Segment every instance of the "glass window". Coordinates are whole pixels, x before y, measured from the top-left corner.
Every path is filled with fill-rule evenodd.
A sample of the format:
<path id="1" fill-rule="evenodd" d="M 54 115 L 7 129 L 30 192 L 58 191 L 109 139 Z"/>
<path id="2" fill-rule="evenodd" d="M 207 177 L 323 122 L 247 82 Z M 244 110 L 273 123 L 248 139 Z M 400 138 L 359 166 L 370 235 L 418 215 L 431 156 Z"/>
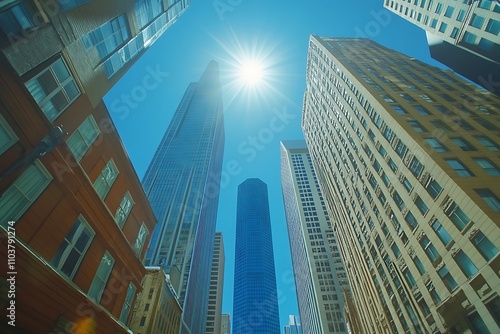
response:
<path id="1" fill-rule="evenodd" d="M 471 131 L 475 130 L 470 124 L 465 121 L 461 119 L 456 119 L 453 121 L 463 129 L 467 131 Z"/>
<path id="2" fill-rule="evenodd" d="M 405 144 L 401 141 L 399 141 L 395 149 L 396 154 L 402 158 L 404 157 L 408 149 L 407 148 Z"/>
<path id="3" fill-rule="evenodd" d="M 445 12 L 444 16 L 450 18 L 451 18 L 455 8 L 451 6 L 448 6 Z"/>
<path id="4" fill-rule="evenodd" d="M 497 247 L 480 231 L 476 233 L 477 234 L 473 237 L 472 241 L 474 245 L 479 251 L 486 260 L 488 261 L 490 260 L 497 255 L 499 251 Z"/>
<path id="5" fill-rule="evenodd" d="M 94 183 L 94 187 L 101 198 L 104 199 L 107 195 L 111 187 L 115 181 L 118 175 L 118 170 L 112 159 L 105 166 L 100 174 Z"/>
<path id="6" fill-rule="evenodd" d="M 428 186 L 425 187 L 427 191 L 431 196 L 434 200 L 435 199 L 438 197 L 442 190 L 442 188 L 439 184 L 438 182 L 433 179 L 426 185 Z"/>
<path id="7" fill-rule="evenodd" d="M 462 9 L 458 12 L 456 20 L 460 22 L 462 22 L 465 16 L 466 11 L 463 9 Z"/>
<path id="8" fill-rule="evenodd" d="M 437 22 L 437 19 L 432 19 L 431 22 L 430 27 L 432 28 L 436 28 L 438 20 Z"/>
<path id="9" fill-rule="evenodd" d="M 151 22 L 163 12 L 162 0 L 138 0 L 134 6 L 137 20 L 139 25 L 139 29 L 143 29 L 147 24 Z"/>
<path id="10" fill-rule="evenodd" d="M 465 43 L 475 45 L 476 43 L 477 36 L 476 35 L 471 33 L 467 31 L 464 33 L 463 40 Z"/>
<path id="11" fill-rule="evenodd" d="M 122 309 L 119 320 L 123 323 L 126 324 L 131 308 L 132 303 L 135 295 L 136 288 L 133 283 L 130 282 L 127 291 L 126 297 Z"/>
<path id="12" fill-rule="evenodd" d="M 418 222 L 414 216 L 411 212 L 408 212 L 406 216 L 405 215 L 405 220 L 411 228 L 411 230 L 413 230 L 418 226 Z"/>
<path id="13" fill-rule="evenodd" d="M 460 231 L 470 222 L 470 218 L 466 215 L 456 203 L 455 203 L 449 207 L 446 211 L 445 213 Z"/>
<path id="14" fill-rule="evenodd" d="M 143 33 L 149 30 L 144 30 L 140 34 L 136 36 L 129 41 L 122 47 L 112 54 L 108 59 L 104 61 L 103 65 L 106 72 L 108 78 L 110 78 L 123 68 L 123 66 L 129 62 L 133 59 L 144 49 L 145 45 Z"/>
<path id="15" fill-rule="evenodd" d="M 499 151 L 500 149 L 499 145 L 494 142 L 489 138 L 484 136 L 476 136 L 475 139 L 479 142 L 486 148 L 490 151 Z"/>
<path id="16" fill-rule="evenodd" d="M 420 176 L 421 173 L 423 169 L 423 166 L 420 162 L 416 157 L 414 157 L 411 162 L 409 168 L 413 175 L 417 176 L 416 177 Z"/>
<path id="17" fill-rule="evenodd" d="M 494 19 L 489 19 L 485 30 L 495 35 L 498 35 L 500 32 L 500 21 L 498 21 Z"/>
<path id="18" fill-rule="evenodd" d="M 92 298 L 99 303 L 110 275 L 115 262 L 114 258 L 106 251 L 104 254 L 90 287 L 88 292 L 88 296 Z"/>
<path id="19" fill-rule="evenodd" d="M 64 11 L 72 9 L 92 1 L 93 0 L 58 0 L 58 2 L 62 10 L 64 10 Z"/>
<path id="20" fill-rule="evenodd" d="M 1 12 L 0 13 L 0 29 L 8 36 L 21 33 L 24 31 L 35 27 L 35 21 L 33 17 L 29 12 L 25 3 L 21 2 Z"/>
<path id="21" fill-rule="evenodd" d="M 500 211 L 500 202 L 496 195 L 490 190 L 488 189 L 474 189 L 479 196 L 486 202 L 493 211 Z"/>
<path id="22" fill-rule="evenodd" d="M 483 126 L 485 128 L 489 130 L 496 131 L 497 129 L 497 127 L 490 122 L 485 119 L 479 118 L 475 118 L 476 122 Z"/>
<path id="23" fill-rule="evenodd" d="M 470 177 L 475 175 L 459 160 L 457 159 L 445 159 L 445 160 L 448 164 L 459 176 L 464 177 Z"/>
<path id="24" fill-rule="evenodd" d="M 91 114 L 76 130 L 72 135 L 68 138 L 67 143 L 74 156 L 77 161 L 80 161 L 89 149 L 100 133 L 100 131 L 95 121 L 94 117 Z"/>
<path id="25" fill-rule="evenodd" d="M 431 124 L 433 124 L 433 126 L 442 131 L 451 131 L 451 129 L 447 124 L 440 120 L 434 120 L 436 121 L 431 121 Z"/>
<path id="26" fill-rule="evenodd" d="M 131 211 L 134 204 L 131 194 L 127 191 L 121 201 L 120 205 L 117 209 L 116 213 L 115 214 L 115 220 L 119 227 L 122 229 Z"/>
<path id="27" fill-rule="evenodd" d="M 423 215 L 425 215 L 428 211 L 429 210 L 427 206 L 423 200 L 422 200 L 420 196 L 417 196 L 415 199 L 415 203 L 417 207 L 422 214 Z"/>
<path id="28" fill-rule="evenodd" d="M 388 164 L 391 170 L 395 173 L 397 172 L 398 167 L 397 165 L 392 158 L 390 160 L 389 158 Z"/>
<path id="29" fill-rule="evenodd" d="M 101 59 L 105 59 L 125 42 L 129 39 L 129 35 L 126 16 L 125 15 L 121 15 L 105 23 L 82 37 L 82 42 L 87 50 L 94 48 L 96 49 Z"/>
<path id="30" fill-rule="evenodd" d="M 403 93 L 402 93 L 400 94 L 399 94 L 405 101 L 411 103 L 416 102 L 414 98 L 411 96 L 407 94 Z"/>
<path id="31" fill-rule="evenodd" d="M 36 160 L 34 164 L 28 166 L 24 172 L 17 179 L 14 183 L 7 188 L 0 198 L 0 208 L 1 226 L 7 226 L 8 221 L 18 221 L 19 219 L 28 209 L 48 186 L 52 179 L 51 175 L 40 161 Z"/>
<path id="32" fill-rule="evenodd" d="M 469 23 L 469 25 L 479 29 L 483 26 L 485 20 L 484 17 L 480 16 L 476 14 L 473 14 L 472 18 Z"/>
<path id="33" fill-rule="evenodd" d="M 447 231 L 441 224 L 437 219 L 432 225 L 433 230 L 435 231 L 439 238 L 443 243 L 446 246 L 453 240 Z"/>
<path id="34" fill-rule="evenodd" d="M 445 32 L 447 28 L 447 24 L 444 22 L 443 21 L 440 25 L 439 30 L 439 32 L 444 33 L 445 33 Z"/>
<path id="35" fill-rule="evenodd" d="M 457 284 L 453 277 L 451 275 L 445 265 L 438 271 L 439 276 L 440 276 L 447 287 L 451 290 L 455 289 L 457 286 Z"/>
<path id="36" fill-rule="evenodd" d="M 18 141 L 18 138 L 7 122 L 1 114 L 0 115 L 0 155 L 2 154 L 8 149 L 12 146 Z"/>
<path id="37" fill-rule="evenodd" d="M 467 255 L 461 250 L 457 252 L 457 253 L 454 257 L 455 260 L 467 278 L 469 278 L 473 275 L 478 272 L 477 268 Z"/>
<path id="38" fill-rule="evenodd" d="M 429 145 L 429 146 L 437 152 L 446 152 L 447 150 L 447 149 L 438 139 L 434 138 L 426 138 L 424 139 Z"/>
<path id="39" fill-rule="evenodd" d="M 142 224 L 135 242 L 134 245 L 134 250 L 137 256 L 139 257 L 142 251 L 146 238 L 148 234 L 148 231 L 145 225 L 143 224 Z"/>
<path id="40" fill-rule="evenodd" d="M 382 94 L 380 95 L 382 99 L 386 102 L 393 103 L 391 102 L 395 102 L 394 101 L 390 95 L 384 94 Z"/>
<path id="41" fill-rule="evenodd" d="M 453 115 L 454 113 L 446 107 L 442 105 L 435 105 L 434 107 L 440 112 L 445 115 Z"/>
<path id="42" fill-rule="evenodd" d="M 80 264 L 87 251 L 92 240 L 95 234 L 94 232 L 82 215 L 80 215 L 75 222 L 60 245 L 56 253 L 50 263 L 55 269 L 61 272 L 71 279 L 73 279 Z"/>
<path id="43" fill-rule="evenodd" d="M 398 105 L 391 105 L 392 108 L 396 113 L 401 115 L 408 114 L 407 112 L 402 106 Z"/>
<path id="44" fill-rule="evenodd" d="M 420 239 L 420 244 L 425 251 L 427 255 L 432 262 L 438 258 L 439 254 L 436 249 L 431 242 L 427 236 L 423 236 L 421 240 Z"/>
<path id="45" fill-rule="evenodd" d="M 454 138 L 450 138 L 452 141 L 464 151 L 474 151 L 477 149 L 471 145 L 468 141 L 461 137 L 456 137 Z"/>
<path id="46" fill-rule="evenodd" d="M 493 176 L 500 176 L 500 169 L 492 162 L 489 159 L 485 158 L 473 158 L 474 161 L 490 175 Z"/>
<path id="47" fill-rule="evenodd" d="M 424 266 L 420 260 L 416 255 L 414 259 L 413 258 L 414 263 L 418 270 L 421 275 L 425 274 L 426 270 Z"/>
<path id="48" fill-rule="evenodd" d="M 77 86 L 75 81 L 64 62 L 61 58 L 60 58 L 36 75 L 36 76 L 25 83 L 26 86 L 37 103 L 49 121 L 52 122 L 80 95 L 80 91 Z"/>
<path id="49" fill-rule="evenodd" d="M 419 114 L 424 115 L 430 115 L 430 113 L 427 109 L 422 106 L 418 105 L 415 105 L 413 106 L 414 108 Z"/>
<path id="50" fill-rule="evenodd" d="M 435 10 L 435 13 L 439 14 L 441 13 L 443 8 L 443 4 L 442 3 L 438 3 Z"/>
<path id="51" fill-rule="evenodd" d="M 427 131 L 418 121 L 414 120 L 407 120 L 408 124 L 414 129 L 414 131 L 421 133 L 421 132 L 425 132 Z"/>
<path id="52" fill-rule="evenodd" d="M 411 287 L 415 286 L 416 282 L 413 276 L 409 270 L 407 268 L 404 273 L 404 276 L 406 280 L 410 287 Z"/>
<path id="53" fill-rule="evenodd" d="M 400 210 L 402 210 L 406 207 L 405 206 L 403 199 L 402 199 L 397 191 L 394 191 L 393 196 L 394 201 Z"/>
<path id="54" fill-rule="evenodd" d="M 480 0 L 478 7 L 484 9 L 489 10 L 491 6 L 492 2 L 491 0 Z"/>
<path id="55" fill-rule="evenodd" d="M 453 27 L 451 34 L 450 32 L 450 37 L 454 39 L 457 37 L 459 30 L 457 27 Z"/>
<path id="56" fill-rule="evenodd" d="M 403 183 L 402 181 L 404 187 L 407 191 L 409 194 L 413 188 L 413 187 L 409 180 L 405 177 L 404 176 Z"/>

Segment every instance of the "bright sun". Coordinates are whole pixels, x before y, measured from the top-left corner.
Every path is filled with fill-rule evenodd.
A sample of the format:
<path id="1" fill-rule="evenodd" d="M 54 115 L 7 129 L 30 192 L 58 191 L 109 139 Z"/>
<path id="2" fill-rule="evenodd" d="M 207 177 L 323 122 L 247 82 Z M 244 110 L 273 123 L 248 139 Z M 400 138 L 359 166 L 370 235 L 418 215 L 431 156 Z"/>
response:
<path id="1" fill-rule="evenodd" d="M 240 73 L 240 78 L 244 83 L 252 85 L 259 83 L 263 77 L 263 72 L 262 65 L 259 63 L 255 61 L 249 61 L 247 62 L 246 62 L 241 65 Z"/>

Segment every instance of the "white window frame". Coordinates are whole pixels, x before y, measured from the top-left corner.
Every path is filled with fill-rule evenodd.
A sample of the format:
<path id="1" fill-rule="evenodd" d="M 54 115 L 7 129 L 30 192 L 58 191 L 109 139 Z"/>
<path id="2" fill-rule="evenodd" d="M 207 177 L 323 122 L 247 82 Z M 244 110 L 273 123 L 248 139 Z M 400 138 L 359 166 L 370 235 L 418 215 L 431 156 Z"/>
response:
<path id="1" fill-rule="evenodd" d="M 93 116 L 91 115 L 85 119 L 70 137 L 66 141 L 68 146 L 75 157 L 76 161 L 80 161 L 85 155 L 101 133 L 99 128 Z M 87 139 L 85 137 L 82 133 L 82 126 L 88 121 L 95 131 L 95 135 L 91 138 Z M 77 138 L 79 135 L 79 144 L 77 148 L 72 147 L 71 140 Z M 78 152 L 80 147 L 85 147 L 79 154 Z"/>
<path id="2" fill-rule="evenodd" d="M 117 209 L 115 215 L 115 220 L 117 224 L 122 229 L 129 216 L 135 203 L 134 202 L 132 197 L 129 191 L 127 191 L 123 197 L 118 208 Z M 128 211 L 126 207 L 124 207 L 124 202 L 127 198 L 128 199 L 130 204 L 130 206 L 128 206 Z M 119 216 L 120 213 L 122 213 L 122 216 Z M 122 217 L 124 218 L 119 218 Z"/>
<path id="3" fill-rule="evenodd" d="M 106 286 L 112 271 L 115 263 L 114 259 L 108 251 L 105 252 L 98 267 L 88 292 L 88 296 L 92 298 L 99 303 L 101 299 Z"/>
<path id="4" fill-rule="evenodd" d="M 0 113 L 0 127 L 3 133 L 4 131 L 7 136 L 8 140 L 0 144 L 0 155 L 4 153 L 5 152 L 16 143 L 19 139 L 11 128 L 8 123 Z"/>
<path id="5" fill-rule="evenodd" d="M 119 174 L 118 168 L 117 168 L 115 163 L 114 163 L 113 159 L 112 159 L 108 161 L 108 162 L 103 168 L 103 169 L 94 182 L 94 187 L 102 200 L 104 200 L 106 197 L 117 178 Z M 106 168 L 109 168 L 116 173 L 112 180 L 107 180 L 105 175 L 102 174 L 105 172 Z M 104 189 L 103 193 L 100 193 L 100 191 L 96 186 L 98 182 L 104 182 L 106 186 L 107 187 L 102 189 Z"/>

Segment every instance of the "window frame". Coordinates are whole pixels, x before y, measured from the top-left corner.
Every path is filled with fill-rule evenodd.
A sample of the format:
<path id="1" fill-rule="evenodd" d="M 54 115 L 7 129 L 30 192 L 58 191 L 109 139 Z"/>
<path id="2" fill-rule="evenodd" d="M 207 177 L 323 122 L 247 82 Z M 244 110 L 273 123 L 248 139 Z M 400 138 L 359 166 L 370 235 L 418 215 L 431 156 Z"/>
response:
<path id="1" fill-rule="evenodd" d="M 88 291 L 87 295 L 98 303 L 100 303 L 103 294 L 112 272 L 115 264 L 115 260 L 107 250 L 106 250 L 100 262 L 93 279 Z M 103 266 L 104 261 L 108 261 L 108 264 Z"/>

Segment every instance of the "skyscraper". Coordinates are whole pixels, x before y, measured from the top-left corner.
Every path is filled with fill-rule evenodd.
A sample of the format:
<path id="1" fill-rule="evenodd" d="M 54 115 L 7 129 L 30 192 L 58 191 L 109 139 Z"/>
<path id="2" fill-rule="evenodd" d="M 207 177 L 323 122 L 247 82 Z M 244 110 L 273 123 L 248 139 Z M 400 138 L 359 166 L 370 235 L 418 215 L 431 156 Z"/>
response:
<path id="1" fill-rule="evenodd" d="M 422 0 L 409 1 L 402 0 L 384 0 L 384 7 L 426 31 L 431 56 L 472 81 L 482 86 L 500 97 L 500 89 L 496 83 L 500 81 L 500 5 L 499 1 L 485 0 L 457 1 L 445 0 L 430 1 Z M 475 66 L 470 66 L 471 62 Z"/>
<path id="2" fill-rule="evenodd" d="M 281 141 L 281 179 L 283 195 L 296 287 L 299 310 L 304 332 L 311 334 L 332 333 L 348 333 L 343 314 L 345 304 L 342 290 L 349 288 L 345 270 L 331 225 L 327 210 L 305 141 Z"/>
<path id="3" fill-rule="evenodd" d="M 218 67 L 216 61 L 211 61 L 198 83 L 191 83 L 187 89 L 155 154 L 144 176 L 143 185 L 159 223 L 151 236 L 151 242 L 146 255 L 146 265 L 161 265 L 167 273 L 174 265 L 180 273 L 180 283 L 175 288 L 183 305 L 183 323 L 193 333 L 203 333 L 205 329 L 211 266 L 215 231 L 224 143 L 223 109 Z"/>
<path id="4" fill-rule="evenodd" d="M 222 314 L 221 319 L 221 329 L 220 334 L 231 334 L 230 318 L 230 314 Z"/>
<path id="5" fill-rule="evenodd" d="M 293 315 L 289 315 L 289 323 L 286 327 L 285 325 L 284 332 L 286 334 L 302 334 L 302 329 L 301 324 L 298 323 L 298 321 L 297 317 Z"/>
<path id="6" fill-rule="evenodd" d="M 238 185 L 236 238 L 234 284 L 233 321 L 233 334 L 280 334 L 280 327 L 276 283 L 272 237 L 268 197 L 267 186 L 264 182 L 256 178 L 251 178 Z"/>
<path id="7" fill-rule="evenodd" d="M 190 0 L 139 0 L 135 1 L 103 0 L 65 0 L 43 1 L 22 0 L 20 1 L 1 1 L 0 6 L 0 48 L 19 75 L 27 79 L 37 78 L 42 81 L 43 89 L 36 87 L 30 79 L 26 84 L 33 96 L 49 119 L 55 117 L 83 91 L 87 94 L 92 106 L 96 106 L 110 89 L 126 72 L 184 12 L 190 4 Z M 159 66 L 147 68 L 147 78 L 142 85 L 153 86 L 166 75 Z M 48 69 L 60 75 L 54 80 L 39 73 Z M 64 67 L 68 68 L 71 75 L 79 78 L 74 82 L 69 82 L 63 72 Z"/>
<path id="8" fill-rule="evenodd" d="M 225 260 L 223 237 L 221 232 L 215 232 L 215 239 L 212 260 L 208 306 L 205 334 L 220 334 L 221 330 L 222 303 L 223 297 L 224 270 Z"/>
<path id="9" fill-rule="evenodd" d="M 367 40 L 315 37 L 310 38 L 302 124 L 306 140 L 347 272 L 353 298 L 349 315 L 358 318 L 348 322 L 361 326 L 357 329 L 364 333 L 436 333 L 499 332 L 499 287 L 500 209 L 498 178 L 500 165 L 498 139 L 500 124 L 498 117 L 499 98 L 475 87 L 451 72 L 438 69 Z"/>

